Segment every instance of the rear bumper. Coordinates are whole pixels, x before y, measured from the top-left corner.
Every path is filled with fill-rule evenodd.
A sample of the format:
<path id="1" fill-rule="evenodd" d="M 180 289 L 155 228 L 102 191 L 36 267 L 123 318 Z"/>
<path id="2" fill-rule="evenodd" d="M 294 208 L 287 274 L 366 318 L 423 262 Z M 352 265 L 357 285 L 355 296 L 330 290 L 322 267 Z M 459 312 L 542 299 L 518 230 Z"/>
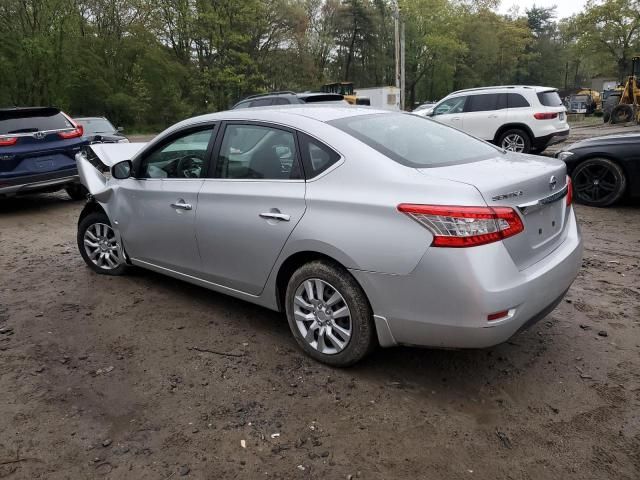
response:
<path id="1" fill-rule="evenodd" d="M 408 275 L 389 275 L 358 271 L 351 271 L 363 287 L 373 307 L 379 339 L 382 346 L 391 346 L 400 344 L 448 348 L 484 348 L 505 342 L 516 333 L 543 318 L 559 303 L 577 275 L 582 260 L 582 239 L 573 211 L 569 220 L 567 237 L 564 242 L 545 258 L 525 270 L 518 270 L 503 244 L 499 242 L 467 249 L 430 248 L 414 271 Z M 487 322 L 487 314 L 508 310 L 509 314 L 506 318 L 491 322 Z"/>
<path id="2" fill-rule="evenodd" d="M 50 190 L 54 190 L 73 183 L 79 183 L 77 168 L 74 168 L 40 174 L 9 178 L 2 178 L 0 175 L 0 195 L 14 195 L 24 193 Z"/>
<path id="3" fill-rule="evenodd" d="M 532 142 L 533 147 L 538 150 L 542 150 L 548 146 L 566 141 L 568 138 L 570 133 L 570 129 L 565 129 L 567 130 L 552 133 L 544 136 L 534 138 Z"/>

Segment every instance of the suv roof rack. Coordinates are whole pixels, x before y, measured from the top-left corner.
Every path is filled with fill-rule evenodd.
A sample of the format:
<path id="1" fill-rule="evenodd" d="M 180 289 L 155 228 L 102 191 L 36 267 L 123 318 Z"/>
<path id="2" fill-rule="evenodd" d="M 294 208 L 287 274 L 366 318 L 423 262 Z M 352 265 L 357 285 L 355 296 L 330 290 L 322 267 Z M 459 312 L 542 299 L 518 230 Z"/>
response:
<path id="1" fill-rule="evenodd" d="M 257 94 L 251 95 L 246 97 L 244 100 L 256 98 L 265 96 L 278 95 L 295 95 L 296 93 L 292 91 L 274 91 L 276 92 L 272 92 Z"/>

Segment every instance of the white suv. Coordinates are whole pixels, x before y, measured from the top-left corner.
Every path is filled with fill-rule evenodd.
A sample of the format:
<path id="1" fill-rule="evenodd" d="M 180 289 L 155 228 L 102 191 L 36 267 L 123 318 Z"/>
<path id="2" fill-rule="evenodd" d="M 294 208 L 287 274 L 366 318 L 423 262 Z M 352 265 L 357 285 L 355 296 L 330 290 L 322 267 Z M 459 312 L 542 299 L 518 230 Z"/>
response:
<path id="1" fill-rule="evenodd" d="M 556 89 L 546 87 L 524 86 L 497 86 L 462 90 L 451 93 L 429 110 L 417 114 L 431 117 L 439 122 L 450 125 L 474 136 L 491 142 L 507 150 L 526 153 L 543 151 L 549 145 L 565 141 L 569 135 L 570 129 L 566 119 L 566 111 Z"/>

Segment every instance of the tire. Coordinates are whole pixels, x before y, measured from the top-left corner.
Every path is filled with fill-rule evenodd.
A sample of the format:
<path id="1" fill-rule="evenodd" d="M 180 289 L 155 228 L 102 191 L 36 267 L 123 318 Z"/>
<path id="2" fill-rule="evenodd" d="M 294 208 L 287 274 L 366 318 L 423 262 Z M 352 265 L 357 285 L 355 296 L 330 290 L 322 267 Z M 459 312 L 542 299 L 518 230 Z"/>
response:
<path id="1" fill-rule="evenodd" d="M 611 123 L 615 124 L 631 122 L 634 118 L 634 111 L 632 105 L 621 104 L 623 105 L 618 105 L 612 110 L 611 115 Z"/>
<path id="2" fill-rule="evenodd" d="M 603 123 L 609 123 L 611 117 L 611 113 L 609 112 L 605 112 L 603 115 Z"/>
<path id="3" fill-rule="evenodd" d="M 79 222 L 77 236 L 77 242 L 80 253 L 87 265 L 96 273 L 115 276 L 124 274 L 127 268 L 123 253 L 112 230 L 110 221 L 106 214 L 99 212 L 95 212 L 88 215 Z M 85 243 L 86 241 L 96 244 L 96 248 Z M 90 257 L 97 252 L 95 260 Z"/>
<path id="4" fill-rule="evenodd" d="M 520 129 L 509 129 L 501 134 L 498 140 L 498 146 L 506 150 L 521 153 L 530 153 L 531 149 L 531 138 L 526 132 Z"/>
<path id="5" fill-rule="evenodd" d="M 89 192 L 83 185 L 78 183 L 74 183 L 64 188 L 66 192 L 72 200 L 77 201 L 86 199 Z"/>
<path id="6" fill-rule="evenodd" d="M 371 308 L 364 292 L 354 278 L 342 267 L 334 263 L 326 261 L 314 261 L 304 265 L 294 272 L 288 283 L 285 298 L 285 305 L 288 322 L 294 337 L 299 345 L 306 354 L 318 361 L 334 367 L 347 367 L 359 361 L 374 349 L 377 343 L 376 333 Z M 322 285 L 322 294 L 318 294 L 320 290 L 318 284 Z M 333 315 L 340 312 L 340 316 Z"/>
<path id="7" fill-rule="evenodd" d="M 579 164 L 574 170 L 571 176 L 573 184 L 574 196 L 577 202 L 590 206 L 597 207 L 607 207 L 619 201 L 623 196 L 625 192 L 627 183 L 625 174 L 620 166 L 612 160 L 604 158 L 591 158 Z"/>

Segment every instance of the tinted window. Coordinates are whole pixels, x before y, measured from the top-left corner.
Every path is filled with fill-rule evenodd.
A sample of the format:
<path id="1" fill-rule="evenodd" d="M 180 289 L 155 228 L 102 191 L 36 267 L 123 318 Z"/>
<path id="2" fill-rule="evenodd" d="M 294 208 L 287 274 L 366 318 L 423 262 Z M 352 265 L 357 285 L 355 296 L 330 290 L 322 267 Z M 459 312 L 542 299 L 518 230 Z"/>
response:
<path id="1" fill-rule="evenodd" d="M 241 102 L 243 103 L 239 103 L 233 107 L 233 109 L 246 108 L 248 108 L 250 104 L 250 102 Z"/>
<path id="2" fill-rule="evenodd" d="M 143 160 L 139 178 L 203 178 L 205 171 L 207 149 L 214 130 L 212 127 L 207 129 L 189 133 L 171 141 L 152 153 Z"/>
<path id="3" fill-rule="evenodd" d="M 305 172 L 307 178 L 312 178 L 320 174 L 338 161 L 340 157 L 337 153 L 325 145 L 305 134 L 299 134 L 300 145 Z"/>
<path id="4" fill-rule="evenodd" d="M 416 115 L 392 113 L 355 116 L 338 119 L 329 123 L 358 139 L 393 160 L 407 166 L 418 168 L 446 165 L 469 162 L 496 154 L 495 148 L 455 129 Z"/>
<path id="5" fill-rule="evenodd" d="M 0 134 L 20 133 L 24 133 L 40 131 L 65 129 L 74 127 L 70 121 L 57 109 L 25 109 L 23 110 L 12 110 L 0 111 Z"/>
<path id="6" fill-rule="evenodd" d="M 463 96 L 449 99 L 442 102 L 435 107 L 433 115 L 452 114 L 461 113 L 463 110 L 465 105 L 466 97 Z"/>
<path id="7" fill-rule="evenodd" d="M 499 94 L 485 94 L 481 95 L 473 95 L 469 96 L 466 103 L 465 112 L 474 112 L 491 111 L 497 109 L 498 99 Z"/>
<path id="8" fill-rule="evenodd" d="M 267 98 L 265 99 L 261 99 L 252 101 L 250 106 L 253 107 L 269 106 L 272 105 L 273 100 L 271 98 Z"/>
<path id="9" fill-rule="evenodd" d="M 530 107 L 529 103 L 522 95 L 513 93 L 508 93 L 507 95 L 508 99 L 507 100 L 509 108 L 513 108 Z"/>
<path id="10" fill-rule="evenodd" d="M 284 98 L 274 98 L 273 101 L 273 105 L 287 105 L 291 103 L 288 99 Z"/>
<path id="11" fill-rule="evenodd" d="M 563 105 L 560 97 L 556 91 L 548 91 L 544 92 L 540 92 L 536 94 L 541 104 L 545 106 L 555 107 Z"/>
<path id="12" fill-rule="evenodd" d="M 216 177 L 234 179 L 301 179 L 301 171 L 297 157 L 295 139 L 292 133 L 274 128 L 255 125 L 238 125 L 230 124 L 226 127 L 216 166 Z"/>
<path id="13" fill-rule="evenodd" d="M 108 120 L 104 119 L 79 119 L 81 120 L 76 120 L 78 124 L 82 125 L 85 133 L 90 135 L 102 133 L 112 133 L 116 131 L 116 129 Z"/>

